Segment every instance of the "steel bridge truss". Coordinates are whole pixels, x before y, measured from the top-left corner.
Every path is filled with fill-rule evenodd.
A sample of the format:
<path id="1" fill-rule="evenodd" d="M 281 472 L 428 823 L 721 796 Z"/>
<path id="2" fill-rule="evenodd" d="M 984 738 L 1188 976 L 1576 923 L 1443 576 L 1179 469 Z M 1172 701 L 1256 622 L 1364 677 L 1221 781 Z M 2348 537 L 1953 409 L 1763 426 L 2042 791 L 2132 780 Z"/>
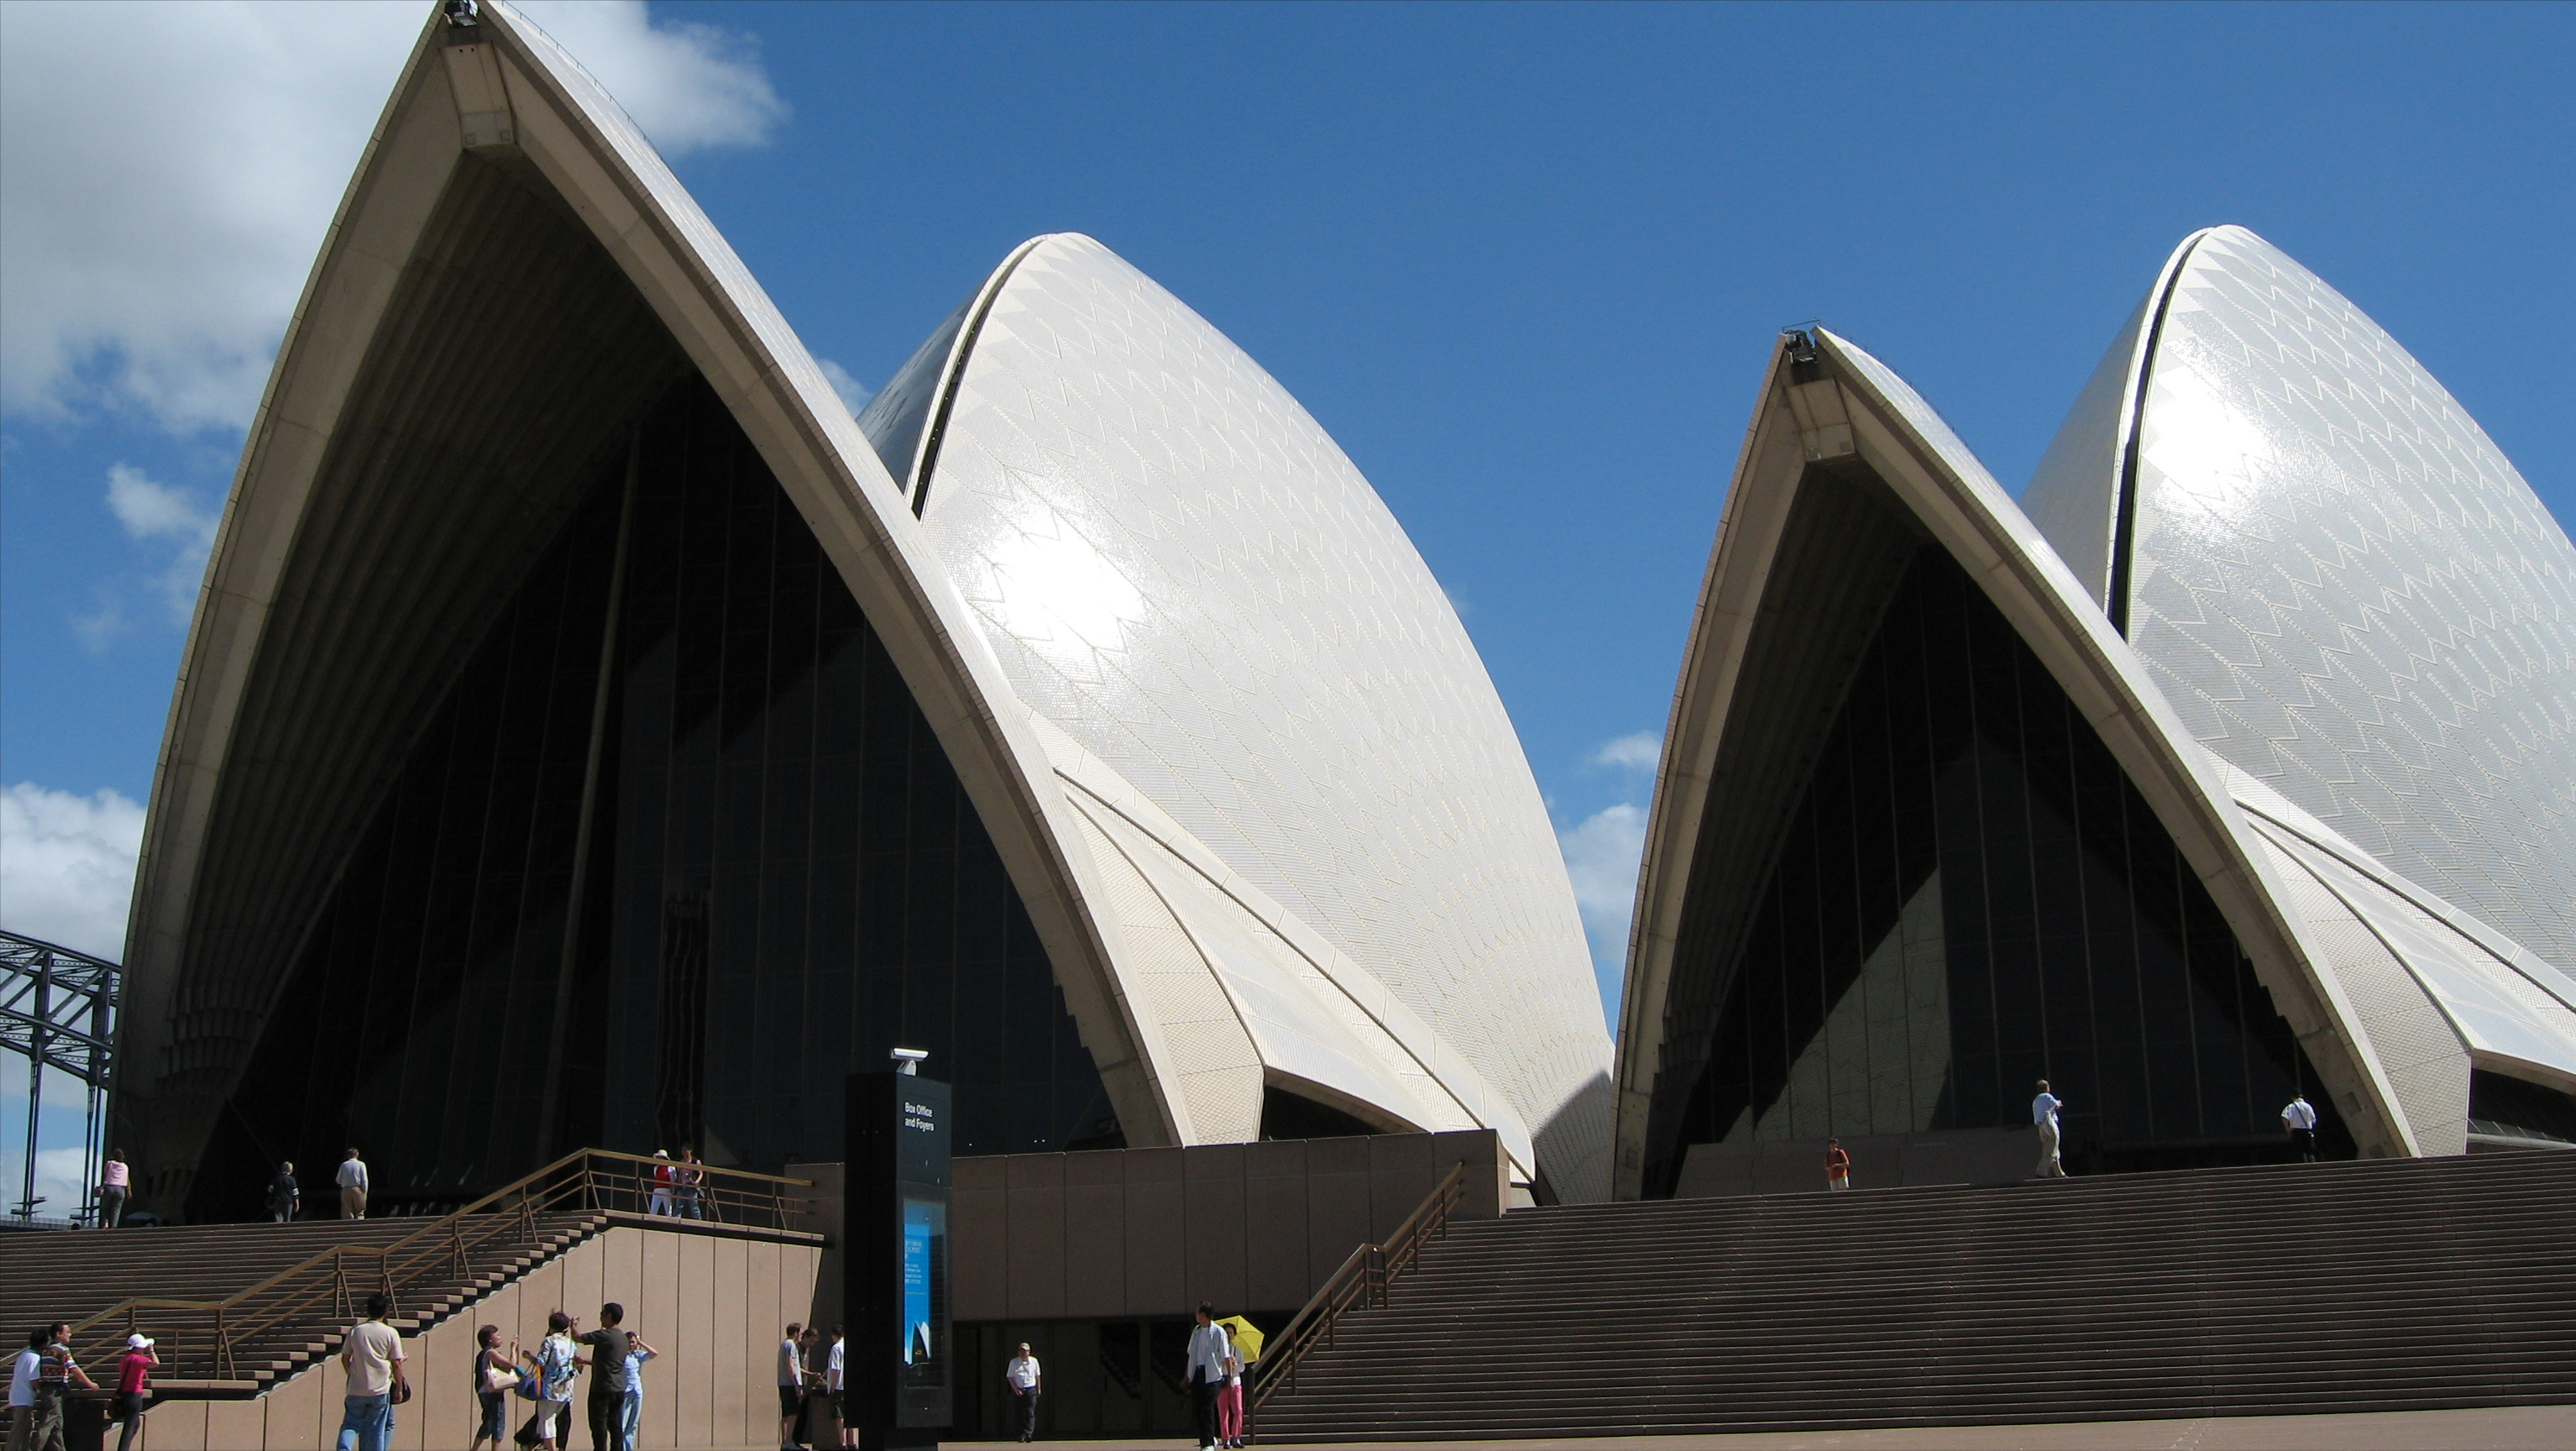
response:
<path id="1" fill-rule="evenodd" d="M 112 1028 L 121 971 L 119 965 L 15 933 L 0 932 L 0 1047 L 23 1057 L 28 1065 L 28 1097 L 21 1192 L 9 1215 L 32 1224 L 39 1204 L 35 1188 L 46 1070 L 51 1069 L 81 1084 L 86 1102 L 80 1201 L 48 1217 L 81 1224 L 96 1213 L 95 1194 L 104 1147 L 102 1129 L 112 1062 Z"/>

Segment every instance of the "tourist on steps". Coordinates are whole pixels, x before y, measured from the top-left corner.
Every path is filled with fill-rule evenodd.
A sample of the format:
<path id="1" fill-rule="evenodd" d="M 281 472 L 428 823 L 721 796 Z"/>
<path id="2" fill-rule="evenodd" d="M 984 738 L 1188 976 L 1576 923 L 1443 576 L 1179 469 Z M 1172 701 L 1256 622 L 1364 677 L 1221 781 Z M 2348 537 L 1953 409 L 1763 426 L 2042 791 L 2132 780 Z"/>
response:
<path id="1" fill-rule="evenodd" d="M 847 1419 L 845 1326 L 836 1324 L 831 1333 L 831 1342 L 827 1352 L 824 1374 L 824 1393 L 834 1421 L 837 1445 L 842 1448 L 854 1448 L 857 1443 L 851 1426 Z"/>
<path id="2" fill-rule="evenodd" d="M 130 1169 L 121 1148 L 111 1148 L 102 1167 L 102 1177 L 98 1188 L 100 1229 L 117 1228 L 130 1187 Z"/>
<path id="3" fill-rule="evenodd" d="M 1006 1366 L 1005 1378 L 1015 1398 L 1019 1442 L 1027 1443 L 1034 1439 L 1043 1380 L 1042 1367 L 1027 1341 L 1018 1345 L 1018 1353 Z"/>
<path id="4" fill-rule="evenodd" d="M 652 1169 L 652 1188 L 648 1205 L 648 1215 L 670 1217 L 674 1215 L 673 1185 L 676 1168 L 670 1161 L 667 1150 L 657 1148 L 654 1152 L 655 1163 Z"/>
<path id="5" fill-rule="evenodd" d="M 47 1328 L 32 1389 L 32 1411 L 25 1451 L 67 1451 L 65 1428 L 65 1402 L 72 1387 L 96 1390 L 96 1385 L 74 1361 L 68 1346 L 70 1327 L 68 1322 L 57 1322 Z"/>
<path id="6" fill-rule="evenodd" d="M 1213 1306 L 1202 1301 L 1195 1313 L 1196 1325 L 1190 1336 L 1187 1350 L 1186 1371 L 1193 1425 L 1202 1451 L 1213 1451 L 1219 1440 L 1215 1395 L 1224 1378 L 1224 1364 L 1233 1351 L 1225 1328 L 1214 1323 Z"/>
<path id="7" fill-rule="evenodd" d="M 40 1328 L 29 1333 L 24 1348 L 15 1356 L 8 1389 L 7 1451 L 25 1451 L 33 1415 L 33 1393 L 41 1368 L 42 1352 L 50 1340 L 50 1330 Z"/>
<path id="8" fill-rule="evenodd" d="M 601 1306 L 599 1328 L 577 1337 L 577 1343 L 590 1347 L 592 1371 L 587 1402 L 587 1415 L 593 1451 L 619 1451 L 625 1417 L 626 1380 L 624 1363 L 633 1339 L 623 1327 L 624 1309 L 619 1302 L 608 1302 Z"/>
<path id="9" fill-rule="evenodd" d="M 266 1205 L 274 1223 L 291 1223 L 300 1208 L 300 1191 L 293 1173 L 294 1167 L 292 1161 L 282 1161 L 266 1192 Z"/>
<path id="10" fill-rule="evenodd" d="M 517 1341 L 505 1353 L 500 1347 L 500 1327 L 487 1323 L 477 1331 L 477 1351 L 471 1362 L 471 1381 L 479 1410 L 478 1429 L 468 1451 L 483 1451 L 487 1441 L 492 1451 L 501 1451 L 501 1442 L 508 1433 L 508 1395 L 519 1381 Z"/>
<path id="11" fill-rule="evenodd" d="M 354 1146 L 347 1149 L 344 1160 L 336 1170 L 335 1181 L 339 1188 L 342 1218 L 347 1219 L 365 1219 L 369 1182 L 367 1167 L 360 1158 L 358 1149 Z"/>
<path id="12" fill-rule="evenodd" d="M 658 1351 L 642 1340 L 640 1335 L 630 1331 L 630 1350 L 624 1362 L 624 1387 L 627 1393 L 624 1404 L 620 1451 L 636 1451 L 638 1433 L 640 1428 L 643 1387 L 641 1372 L 643 1363 L 658 1355 Z"/>
<path id="13" fill-rule="evenodd" d="M 815 1413 L 822 1402 L 822 1375 L 816 1368 L 821 1333 L 818 1325 L 807 1325 L 797 1339 L 798 1352 L 797 1359 L 801 1377 L 800 1409 L 790 1440 L 797 1447 L 808 1447 L 817 1444 L 814 1426 Z"/>
<path id="14" fill-rule="evenodd" d="M 408 1399 L 400 1333 L 385 1320 L 394 1305 L 390 1296 L 378 1291 L 366 1297 L 366 1319 L 347 1331 L 339 1359 L 347 1377 L 344 1393 L 344 1417 L 337 1443 L 340 1451 L 387 1451 L 395 1422 L 393 1407 L 397 1393 Z"/>
<path id="15" fill-rule="evenodd" d="M 1244 1417 L 1243 1362 L 1235 1347 L 1230 1328 L 1220 1324 L 1228 1332 L 1228 1348 L 1224 1364 L 1224 1380 L 1217 1397 L 1218 1425 L 1220 1445 L 1226 1448 L 1240 1448 L 1244 1443 Z"/>
<path id="16" fill-rule="evenodd" d="M 147 1382 L 150 1371 L 158 1362 L 153 1340 L 139 1332 L 129 1334 L 126 1351 L 119 1359 L 118 1388 L 111 1406 L 110 1419 L 123 1422 L 117 1451 L 132 1451 L 140 1430 L 148 1396 Z"/>
<path id="17" fill-rule="evenodd" d="M 2064 1103 L 2049 1091 L 2048 1080 L 2042 1079 L 2037 1082 L 2037 1094 L 2032 1103 L 2033 1118 L 2040 1146 L 2040 1153 L 2036 1173 L 2038 1177 L 2064 1177 L 2060 1154 L 2061 1141 L 2059 1115 Z"/>
<path id="18" fill-rule="evenodd" d="M 2281 1118 L 2292 1144 L 2302 1162 L 2313 1163 L 2318 1161 L 2316 1142 L 2317 1111 L 2301 1094 L 2294 1094 L 2294 1098 L 2282 1111 Z"/>
<path id="19" fill-rule="evenodd" d="M 540 1447 L 545 1451 L 561 1451 L 560 1435 L 568 1438 L 572 1382 L 580 1363 L 571 1334 L 576 1319 L 558 1310 L 549 1314 L 549 1332 L 534 1355 L 523 1353 L 538 1381 L 537 1409 L 514 1436 L 517 1445 Z"/>
<path id="20" fill-rule="evenodd" d="M 803 1404 L 804 1378 L 799 1339 L 804 1326 L 791 1321 L 785 1328 L 784 1337 L 778 1348 L 775 1375 L 778 1390 L 780 1417 L 779 1442 L 782 1451 L 795 1451 L 797 1424 Z"/>
<path id="21" fill-rule="evenodd" d="M 1849 1177 L 1851 1165 L 1850 1155 L 1840 1147 L 1839 1138 L 1831 1138 L 1824 1157 L 1829 1192 L 1846 1192 L 1851 1188 Z"/>
<path id="22" fill-rule="evenodd" d="M 702 1185 L 705 1177 L 704 1165 L 691 1146 L 684 1144 L 674 1174 L 678 1215 L 694 1220 L 706 1218 Z"/>

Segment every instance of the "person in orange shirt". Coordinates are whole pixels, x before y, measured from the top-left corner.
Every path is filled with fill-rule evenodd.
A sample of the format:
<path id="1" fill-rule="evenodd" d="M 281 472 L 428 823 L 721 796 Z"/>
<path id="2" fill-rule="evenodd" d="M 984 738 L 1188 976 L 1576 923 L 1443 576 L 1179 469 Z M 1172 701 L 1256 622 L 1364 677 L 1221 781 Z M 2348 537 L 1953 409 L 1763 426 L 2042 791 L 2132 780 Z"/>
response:
<path id="1" fill-rule="evenodd" d="M 1843 1192 L 1851 1189 L 1849 1178 L 1851 1162 L 1849 1154 L 1841 1148 L 1838 1139 L 1829 1139 L 1825 1157 L 1825 1163 L 1829 1191 Z"/>

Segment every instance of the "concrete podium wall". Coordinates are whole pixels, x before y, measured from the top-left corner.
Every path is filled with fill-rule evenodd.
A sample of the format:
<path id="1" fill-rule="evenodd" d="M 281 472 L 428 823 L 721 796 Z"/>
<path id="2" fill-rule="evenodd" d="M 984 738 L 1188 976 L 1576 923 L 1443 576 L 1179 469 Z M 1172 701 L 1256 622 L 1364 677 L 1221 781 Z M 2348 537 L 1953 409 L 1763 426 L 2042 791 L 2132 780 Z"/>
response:
<path id="1" fill-rule="evenodd" d="M 476 1330 L 489 1322 L 533 1349 L 557 1307 L 581 1316 L 583 1330 L 596 1328 L 599 1305 L 612 1299 L 626 1307 L 628 1325 L 661 1353 L 646 1365 L 639 1448 L 726 1451 L 777 1446 L 774 1356 L 786 1322 L 809 1320 L 822 1247 L 618 1225 L 486 1297 L 460 1314 L 403 1342 L 414 1400 L 396 1410 L 395 1451 L 452 1451 L 472 1439 L 480 1409 L 469 1383 Z M 323 1451 L 336 1446 L 346 1377 L 334 1358 L 249 1401 L 162 1403 L 146 1414 L 143 1451 Z M 535 1406 L 513 1395 L 509 1403 L 513 1431 Z M 577 1382 L 572 1417 L 582 1420 L 587 1374 Z M 586 1424 L 569 1439 L 588 1447 Z"/>
<path id="2" fill-rule="evenodd" d="M 1509 1201 L 1508 1163 L 1492 1130 L 965 1158 L 955 1160 L 952 1262 L 954 1319 L 960 1323 L 1185 1315 L 1202 1299 L 1236 1311 L 1299 1308 L 1360 1243 L 1382 1241 L 1418 1208 L 1450 1165 L 1470 1165 L 1460 1218 L 1497 1218 Z"/>

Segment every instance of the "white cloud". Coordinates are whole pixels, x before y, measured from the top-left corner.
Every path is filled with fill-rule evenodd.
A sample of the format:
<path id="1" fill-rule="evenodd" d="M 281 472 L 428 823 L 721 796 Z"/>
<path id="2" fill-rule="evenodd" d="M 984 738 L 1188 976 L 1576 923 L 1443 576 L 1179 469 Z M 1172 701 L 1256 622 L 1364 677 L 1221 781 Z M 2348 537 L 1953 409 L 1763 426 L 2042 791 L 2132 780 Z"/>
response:
<path id="1" fill-rule="evenodd" d="M 34 1193 L 45 1200 L 35 1211 L 40 1218 L 61 1219 L 80 1208 L 89 1197 L 84 1184 L 84 1151 L 76 1147 L 37 1150 Z M 6 1200 L 13 1208 L 19 1196 L 24 1162 L 18 1151 L 23 1140 L 15 1141 L 5 1159 L 0 1159 L 0 1190 L 5 1190 Z M 0 1113 L 7 1113 L 23 1123 L 25 1096 L 23 1090 L 0 1106 Z M 53 1103 L 52 1089 L 48 1089 L 47 1103 Z"/>
<path id="2" fill-rule="evenodd" d="M 1601 810 L 1574 827 L 1559 832 L 1559 843 L 1586 930 L 1592 940 L 1596 965 L 1616 973 L 1625 961 L 1646 823 L 1645 809 L 1623 802 Z"/>
<path id="3" fill-rule="evenodd" d="M 187 492 L 156 483 L 140 471 L 120 462 L 109 469 L 108 506 L 128 532 L 137 538 L 176 537 L 203 547 L 211 545 L 217 522 L 217 517 L 198 508 Z"/>
<path id="4" fill-rule="evenodd" d="M 788 115 L 788 107 L 770 84 L 750 36 L 695 22 L 651 24 L 643 0 L 529 0 L 517 7 L 567 49 L 613 94 L 644 133 L 668 156 L 717 147 L 760 145 Z"/>
<path id="5" fill-rule="evenodd" d="M 867 388 L 837 362 L 826 358 L 817 358 L 817 362 L 823 374 L 843 403 L 855 418 L 873 395 L 874 390 Z"/>
<path id="6" fill-rule="evenodd" d="M 176 541 L 178 554 L 155 582 L 175 622 L 184 626 L 190 617 L 220 520 L 218 514 L 200 507 L 188 492 L 156 483 L 141 472 L 120 462 L 109 469 L 107 503 L 129 534 L 140 540 Z"/>
<path id="7" fill-rule="evenodd" d="M 22 782 L 0 792 L 0 927 L 115 961 L 123 956 L 126 924 L 145 816 L 143 806 L 110 789 L 86 797 Z"/>
<path id="8" fill-rule="evenodd" d="M 183 0 L 109 5 L 21 0 L 0 6 L 0 406 L 32 416 L 68 417 L 100 406 L 135 410 L 172 431 L 244 427 L 319 242 L 407 51 L 431 10 L 422 3 L 276 5 L 237 0 Z M 529 6 L 531 16 L 585 63 L 665 153 L 760 142 L 786 114 L 745 38 L 701 23 L 653 25 L 641 0 L 561 0 Z"/>
<path id="9" fill-rule="evenodd" d="M 1658 767 L 1661 755 L 1661 736 L 1655 732 L 1639 732 L 1610 740 L 1597 749 L 1589 759 L 1591 765 L 1615 767 L 1652 773 Z"/>

